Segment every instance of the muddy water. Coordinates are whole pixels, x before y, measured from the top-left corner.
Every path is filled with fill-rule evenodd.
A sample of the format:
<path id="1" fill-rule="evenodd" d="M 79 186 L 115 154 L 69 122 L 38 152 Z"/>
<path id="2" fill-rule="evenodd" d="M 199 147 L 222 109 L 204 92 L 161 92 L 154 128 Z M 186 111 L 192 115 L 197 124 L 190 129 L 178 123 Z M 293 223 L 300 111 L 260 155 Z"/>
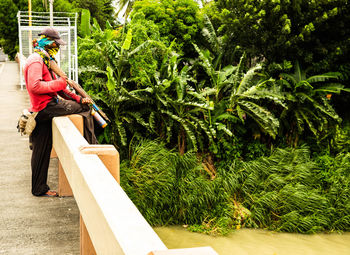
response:
<path id="1" fill-rule="evenodd" d="M 169 249 L 182 248 L 187 248 L 203 246 L 210 246 L 221 255 L 350 255 L 350 233 L 336 234 L 324 234 L 306 235 L 300 234 L 278 233 L 262 230 L 244 229 L 238 230 L 225 237 L 212 237 L 207 235 L 196 233 L 192 233 L 181 227 L 160 227 L 154 229 Z"/>

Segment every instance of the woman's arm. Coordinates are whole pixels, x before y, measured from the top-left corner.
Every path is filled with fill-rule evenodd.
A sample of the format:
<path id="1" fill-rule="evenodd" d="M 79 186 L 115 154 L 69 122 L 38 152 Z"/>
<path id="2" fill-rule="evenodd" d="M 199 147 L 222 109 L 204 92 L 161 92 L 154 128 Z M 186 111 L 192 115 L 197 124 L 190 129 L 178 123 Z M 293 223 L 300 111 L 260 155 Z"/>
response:
<path id="1" fill-rule="evenodd" d="M 74 100 L 79 103 L 82 103 L 82 97 L 76 94 L 65 88 L 65 89 L 58 92 L 58 96 L 59 95 L 63 98 L 69 100 Z"/>

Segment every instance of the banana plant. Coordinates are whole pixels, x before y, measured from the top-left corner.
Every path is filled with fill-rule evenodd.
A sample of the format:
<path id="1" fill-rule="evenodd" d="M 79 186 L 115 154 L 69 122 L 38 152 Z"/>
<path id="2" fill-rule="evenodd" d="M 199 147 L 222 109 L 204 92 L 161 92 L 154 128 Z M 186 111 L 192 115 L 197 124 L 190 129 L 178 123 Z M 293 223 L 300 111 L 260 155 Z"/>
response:
<path id="1" fill-rule="evenodd" d="M 244 53 L 238 65 L 228 65 L 224 67 L 220 67 L 224 55 L 234 56 L 237 46 L 233 52 L 224 51 L 227 47 L 222 38 L 217 36 L 216 32 L 209 18 L 205 15 L 203 19 L 204 27 L 202 30 L 202 34 L 208 45 L 208 49 L 201 49 L 195 44 L 193 44 L 198 54 L 197 64 L 200 65 L 207 75 L 209 79 L 204 82 L 204 87 L 211 87 L 211 92 L 209 96 L 214 108 L 214 114 L 209 116 L 209 122 L 216 124 L 216 129 L 220 128 L 220 131 L 224 131 L 228 136 L 232 136 L 232 132 L 233 126 L 237 126 L 237 117 L 244 123 L 247 116 L 254 120 L 264 132 L 275 138 L 278 132 L 279 125 L 279 121 L 271 111 L 266 106 L 269 102 L 285 107 L 284 100 L 284 96 L 279 89 L 274 86 L 269 86 L 275 82 L 273 79 L 265 77 L 257 73 L 261 69 L 261 65 L 257 65 L 245 72 L 245 61 L 246 57 Z M 231 57 L 226 58 L 231 60 Z"/>
<path id="2" fill-rule="evenodd" d="M 228 112 L 238 117 L 244 122 L 247 116 L 251 117 L 260 127 L 263 131 L 267 133 L 273 138 L 277 135 L 279 126 L 279 121 L 274 115 L 266 106 L 266 102 L 270 102 L 285 107 L 283 94 L 274 86 L 268 85 L 275 82 L 273 79 L 264 77 L 259 78 L 257 71 L 261 70 L 261 65 L 257 65 L 244 72 L 244 67 L 245 55 L 242 56 L 238 66 L 229 65 L 221 69 L 216 67 L 212 62 L 212 56 L 209 50 L 203 50 L 194 44 L 194 46 L 199 56 L 197 62 L 204 70 L 209 77 L 207 86 L 212 88 L 211 98 L 214 105 L 218 105 L 223 100 L 227 102 L 227 107 L 226 111 L 221 113 L 227 115 Z"/>
<path id="3" fill-rule="evenodd" d="M 203 145 L 202 141 L 206 139 L 206 142 L 213 141 L 213 134 L 208 126 L 203 120 L 203 114 L 210 110 L 211 108 L 206 99 L 202 94 L 197 92 L 190 84 L 194 82 L 189 73 L 191 69 L 187 64 L 180 68 L 179 67 L 180 60 L 176 54 L 170 52 L 165 58 L 159 72 L 155 73 L 154 78 L 155 83 L 152 87 L 153 96 L 156 100 L 157 111 L 161 114 L 157 118 L 162 122 L 163 130 L 168 143 L 175 135 L 179 152 L 183 155 L 188 150 L 194 150 L 203 149 Z"/>
<path id="4" fill-rule="evenodd" d="M 340 73 L 334 72 L 310 76 L 308 77 L 305 71 L 301 69 L 300 65 L 297 61 L 295 64 L 295 69 L 293 74 L 281 73 L 279 82 L 287 95 L 286 99 L 288 107 L 283 110 L 280 117 L 283 124 L 284 130 L 281 132 L 286 132 L 289 143 L 295 146 L 298 144 L 299 136 L 305 131 L 306 127 L 318 140 L 322 138 L 323 133 L 332 126 L 339 124 L 342 120 L 336 112 L 330 103 L 331 95 L 334 94 L 338 94 L 342 91 L 348 91 L 343 85 L 337 82 L 340 76 Z"/>

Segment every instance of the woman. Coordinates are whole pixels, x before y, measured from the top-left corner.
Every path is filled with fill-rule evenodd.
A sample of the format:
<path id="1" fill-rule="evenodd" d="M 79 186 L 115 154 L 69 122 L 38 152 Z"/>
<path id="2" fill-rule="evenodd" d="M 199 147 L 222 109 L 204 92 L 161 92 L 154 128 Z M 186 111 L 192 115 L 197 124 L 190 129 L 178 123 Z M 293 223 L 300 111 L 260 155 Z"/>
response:
<path id="1" fill-rule="evenodd" d="M 50 69 L 50 61 L 54 60 L 60 46 L 66 44 L 61 38 L 57 30 L 53 28 L 46 28 L 39 34 L 40 38 L 33 41 L 34 53 L 28 57 L 24 70 L 25 81 L 31 104 L 29 111 L 38 113 L 36 117 L 36 126 L 31 135 L 32 149 L 31 167 L 32 169 L 32 194 L 36 196 L 57 196 L 57 191 L 51 191 L 47 183 L 47 177 L 51 151 L 52 147 L 52 117 L 79 113 L 84 116 L 84 138 L 91 144 L 98 143 L 94 134 L 94 128 L 93 119 L 90 113 L 90 109 L 88 105 L 92 102 L 89 99 L 80 97 L 67 89 L 66 77 L 59 77 L 58 79 Z"/>

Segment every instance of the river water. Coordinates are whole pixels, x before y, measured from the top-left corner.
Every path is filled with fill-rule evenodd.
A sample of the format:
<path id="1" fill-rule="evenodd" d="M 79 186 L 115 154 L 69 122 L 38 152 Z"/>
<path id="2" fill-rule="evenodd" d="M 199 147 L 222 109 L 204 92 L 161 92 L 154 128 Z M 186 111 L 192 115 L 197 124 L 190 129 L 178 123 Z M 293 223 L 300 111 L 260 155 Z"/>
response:
<path id="1" fill-rule="evenodd" d="M 210 246 L 221 255 L 350 255 L 350 233 L 336 234 L 338 233 L 326 234 L 315 234 L 311 235 L 284 233 L 277 233 L 265 230 L 247 229 L 243 229 L 237 230 L 227 236 L 221 237 L 214 237 L 203 234 L 190 232 L 179 226 L 173 227 L 160 227 L 154 228 L 155 231 L 169 249 L 198 247 L 205 246 Z"/>

